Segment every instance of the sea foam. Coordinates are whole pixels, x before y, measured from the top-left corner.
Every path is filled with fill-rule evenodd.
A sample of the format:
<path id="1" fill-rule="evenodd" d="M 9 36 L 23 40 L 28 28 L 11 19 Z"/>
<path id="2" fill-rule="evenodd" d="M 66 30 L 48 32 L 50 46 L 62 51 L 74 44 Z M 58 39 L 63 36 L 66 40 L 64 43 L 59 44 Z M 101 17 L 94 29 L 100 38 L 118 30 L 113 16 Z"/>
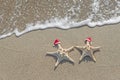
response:
<path id="1" fill-rule="evenodd" d="M 86 26 L 92 27 L 99 26 L 107 25 L 112 24 L 119 23 L 120 21 L 120 2 L 119 0 L 115 0 L 116 4 L 115 6 L 112 2 L 110 5 L 110 1 L 111 1 L 113 0 L 106 1 L 108 0 L 104 0 L 103 3 L 102 2 L 101 0 L 91 0 L 94 2 L 89 6 L 91 7 L 90 9 L 91 11 L 86 12 L 88 13 L 84 13 L 86 17 L 84 18 L 86 19 L 79 20 L 79 14 L 80 14 L 82 13 L 78 11 L 81 10 L 81 5 L 85 7 L 82 8 L 86 7 L 86 5 L 79 4 L 76 2 L 74 2 L 74 5 L 67 10 L 69 11 L 66 11 L 66 16 L 62 17 L 61 16 L 60 18 L 58 14 L 60 12 L 56 13 L 58 16 L 59 17 L 50 18 L 50 19 L 43 21 L 45 22 L 37 21 L 34 23 L 26 23 L 26 28 L 24 30 L 20 31 L 19 30 L 16 25 L 16 28 L 14 28 L 14 30 L 8 32 L 1 35 L 0 34 L 0 39 L 10 36 L 13 34 L 16 34 L 14 35 L 19 36 L 28 32 L 36 30 L 41 30 L 51 28 L 52 28 L 69 29 L 77 27 Z M 110 10 L 112 9 L 108 7 L 114 7 L 114 9 Z M 7 31 L 6 30 L 5 28 L 3 32 Z M 14 20 L 13 16 L 11 20 Z M 3 19 L 1 15 L 0 17 L 2 19 Z M 16 21 L 15 21 L 12 23 L 16 23 Z M 69 5 L 68 3 L 65 4 Z M 56 7 L 55 10 L 57 11 Z M 17 12 L 18 10 L 20 14 L 20 12 L 18 9 Z M 100 5 L 101 3 L 103 4 L 101 5 Z M 19 15 L 16 16 L 19 17 Z M 107 17 L 110 16 L 112 17 Z M 79 0 L 81 1 L 83 0 Z M 15 24 L 13 25 L 15 26 Z M 103 10 L 104 9 L 106 10 Z M 107 13 L 104 13 L 105 12 Z"/>
<path id="2" fill-rule="evenodd" d="M 66 18 L 67 19 L 52 19 L 52 21 L 48 22 L 47 20 L 44 24 L 40 24 L 40 22 L 38 22 L 34 25 L 32 24 L 28 24 L 26 25 L 26 29 L 20 32 L 19 31 L 17 28 L 12 32 L 8 33 L 9 34 L 4 34 L 0 36 L 0 39 L 10 36 L 13 34 L 16 34 L 14 35 L 19 36 L 28 32 L 36 30 L 41 30 L 49 28 L 56 28 L 54 27 L 62 29 L 68 29 L 77 27 L 86 26 L 92 27 L 105 25 L 119 23 L 120 21 L 120 17 L 116 17 L 118 18 L 113 18 L 109 20 L 103 21 L 93 22 L 92 23 L 90 19 L 85 20 L 80 22 L 75 22 L 73 21 L 69 22 L 71 21 Z"/>

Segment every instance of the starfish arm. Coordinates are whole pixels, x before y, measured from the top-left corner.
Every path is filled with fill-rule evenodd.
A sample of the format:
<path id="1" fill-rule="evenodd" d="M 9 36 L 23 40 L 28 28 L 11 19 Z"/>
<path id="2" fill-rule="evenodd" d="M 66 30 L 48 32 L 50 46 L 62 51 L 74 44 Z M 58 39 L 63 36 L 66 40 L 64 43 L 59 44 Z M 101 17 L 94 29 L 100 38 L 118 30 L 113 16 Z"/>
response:
<path id="1" fill-rule="evenodd" d="M 74 62 L 74 61 L 71 57 L 67 56 L 67 60 L 72 62 L 73 64 Z"/>
<path id="2" fill-rule="evenodd" d="M 92 54 L 89 56 L 94 60 L 92 61 L 96 62 L 96 59 L 94 55 Z"/>
<path id="3" fill-rule="evenodd" d="M 81 46 L 75 46 L 76 49 L 82 50 L 84 48 Z"/>
<path id="4" fill-rule="evenodd" d="M 69 48 L 68 47 L 67 52 L 70 52 L 74 50 L 74 47 L 73 46 Z"/>
<path id="5" fill-rule="evenodd" d="M 58 44 L 58 49 L 63 49 L 61 45 L 62 44 Z"/>
<path id="6" fill-rule="evenodd" d="M 92 45 L 92 49 L 95 50 L 93 51 L 100 50 L 100 47 L 93 47 Z"/>
<path id="7" fill-rule="evenodd" d="M 56 51 L 54 52 L 47 52 L 48 55 L 56 56 L 58 52 Z"/>
<path id="8" fill-rule="evenodd" d="M 58 58 L 56 64 L 55 62 L 55 67 L 57 67 L 60 63 L 60 62 L 63 60 Z"/>
<path id="9" fill-rule="evenodd" d="M 82 57 L 79 58 L 79 62 L 83 61 L 81 60 L 86 56 L 84 54 L 80 56 Z"/>

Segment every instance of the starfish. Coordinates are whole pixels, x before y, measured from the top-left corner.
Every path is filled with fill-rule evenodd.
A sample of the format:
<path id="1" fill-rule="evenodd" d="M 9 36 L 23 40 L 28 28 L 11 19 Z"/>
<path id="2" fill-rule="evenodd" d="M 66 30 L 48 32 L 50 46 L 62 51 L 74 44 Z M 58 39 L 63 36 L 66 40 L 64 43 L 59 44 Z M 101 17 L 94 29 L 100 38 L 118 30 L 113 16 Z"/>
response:
<path id="1" fill-rule="evenodd" d="M 53 52 L 47 52 L 47 55 L 50 55 L 57 58 L 57 60 L 55 64 L 55 68 L 64 60 L 74 63 L 74 61 L 69 55 L 70 52 L 74 50 L 74 47 L 73 46 L 67 49 L 63 49 L 60 44 L 61 43 L 54 45 L 59 49 L 57 51 Z"/>
<path id="2" fill-rule="evenodd" d="M 92 58 L 93 61 L 96 62 L 96 57 L 95 59 L 94 52 L 95 52 L 101 49 L 99 48 L 101 47 L 95 47 L 91 46 L 90 42 L 92 41 L 90 40 L 91 41 L 87 40 L 86 41 L 86 45 L 84 46 L 78 46 L 74 47 L 76 48 L 82 52 L 81 56 L 79 60 L 80 63 L 84 57 L 89 56 L 91 58 Z"/>

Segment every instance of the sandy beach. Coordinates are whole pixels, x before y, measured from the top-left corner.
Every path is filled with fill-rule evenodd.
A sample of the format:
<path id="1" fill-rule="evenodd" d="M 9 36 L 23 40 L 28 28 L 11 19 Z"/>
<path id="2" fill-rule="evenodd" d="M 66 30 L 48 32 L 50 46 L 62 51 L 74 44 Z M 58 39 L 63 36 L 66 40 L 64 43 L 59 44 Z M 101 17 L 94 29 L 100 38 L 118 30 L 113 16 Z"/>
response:
<path id="1" fill-rule="evenodd" d="M 19 37 L 17 37 L 13 35 L 4 39 L 0 40 L 0 80 L 120 80 L 120 48 L 120 33 L 120 27 L 119 29 L 120 24 L 115 24 L 117 25 L 107 25 L 103 27 L 90 28 L 88 27 L 76 28 L 67 30 L 55 29 L 40 30 L 31 32 L 23 35 Z M 55 59 L 52 57 L 46 56 L 46 52 L 51 51 L 55 51 L 56 49 L 57 48 L 53 48 L 53 43 L 54 39 L 59 38 L 61 41 L 62 45 L 64 48 L 68 48 L 72 46 L 83 45 L 84 45 L 84 39 L 89 36 L 92 37 L 93 41 L 93 46 L 100 46 L 102 47 L 100 52 L 95 53 L 96 58 L 98 62 L 95 63 L 91 61 L 85 62 L 84 61 L 79 64 L 78 65 L 79 56 L 80 58 L 80 53 L 76 50 L 70 53 L 70 55 L 75 61 L 75 65 L 73 65 L 68 62 L 62 63 L 58 66 L 56 70 L 54 70 Z"/>

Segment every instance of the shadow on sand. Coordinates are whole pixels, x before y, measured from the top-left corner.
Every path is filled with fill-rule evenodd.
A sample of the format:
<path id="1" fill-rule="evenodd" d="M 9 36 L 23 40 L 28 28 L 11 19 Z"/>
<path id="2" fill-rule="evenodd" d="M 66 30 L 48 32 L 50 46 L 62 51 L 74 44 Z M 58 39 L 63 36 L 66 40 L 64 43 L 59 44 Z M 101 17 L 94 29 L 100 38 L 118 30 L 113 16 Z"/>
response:
<path id="1" fill-rule="evenodd" d="M 55 66 L 54 69 L 55 71 L 57 68 L 59 65 L 67 62 L 73 65 L 74 65 L 74 63 L 68 60 L 62 60 L 58 65 L 58 66 Z M 49 54 L 46 54 L 46 56 L 52 56 L 57 62 L 57 57 Z"/>

